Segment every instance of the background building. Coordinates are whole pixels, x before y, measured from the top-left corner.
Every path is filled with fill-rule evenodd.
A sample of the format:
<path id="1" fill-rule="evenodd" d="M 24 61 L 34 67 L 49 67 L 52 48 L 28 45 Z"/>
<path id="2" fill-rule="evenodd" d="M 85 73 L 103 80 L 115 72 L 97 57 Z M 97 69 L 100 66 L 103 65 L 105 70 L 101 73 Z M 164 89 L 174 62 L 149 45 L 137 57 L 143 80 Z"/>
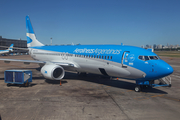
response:
<path id="1" fill-rule="evenodd" d="M 11 44 L 14 44 L 14 47 L 21 48 L 27 48 L 27 41 L 25 40 L 20 40 L 22 39 L 16 40 L 18 39 L 12 39 L 2 38 L 2 36 L 0 36 L 0 46 L 8 46 L 7 47 L 7 48 L 1 47 L 0 48 L 0 50 L 4 50 L 7 49 Z M 23 50 L 18 50 L 13 48 L 14 51 L 12 52 L 16 52 L 23 53 L 28 52 Z"/>

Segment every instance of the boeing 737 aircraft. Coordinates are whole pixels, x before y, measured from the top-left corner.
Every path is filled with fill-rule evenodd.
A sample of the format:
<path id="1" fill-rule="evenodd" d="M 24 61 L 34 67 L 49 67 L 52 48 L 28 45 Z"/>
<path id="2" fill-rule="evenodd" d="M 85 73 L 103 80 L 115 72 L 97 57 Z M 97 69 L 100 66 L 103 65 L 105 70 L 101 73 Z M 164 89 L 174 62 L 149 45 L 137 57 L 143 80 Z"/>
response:
<path id="1" fill-rule="evenodd" d="M 13 44 L 11 44 L 9 48 L 5 50 L 0 50 L 0 54 L 3 54 L 8 53 L 13 51 Z"/>
<path id="2" fill-rule="evenodd" d="M 173 68 L 168 64 L 164 61 L 159 58 L 156 54 L 145 49 L 137 47 L 122 45 L 78 45 L 56 46 L 45 46 L 40 42 L 36 38 L 33 28 L 31 24 L 29 16 L 26 16 L 27 44 L 29 51 L 29 55 L 35 60 L 28 60 L 6 59 L 0 59 L 8 62 L 12 61 L 28 63 L 38 63 L 42 67 L 40 72 L 41 72 L 43 76 L 47 79 L 56 80 L 62 80 L 65 75 L 65 70 L 71 71 L 91 73 L 96 74 L 108 76 L 124 78 L 136 81 L 137 85 L 135 88 L 135 91 L 140 91 L 142 85 L 144 85 L 144 82 L 150 82 L 157 79 L 162 78 L 169 75 L 173 72 Z"/>

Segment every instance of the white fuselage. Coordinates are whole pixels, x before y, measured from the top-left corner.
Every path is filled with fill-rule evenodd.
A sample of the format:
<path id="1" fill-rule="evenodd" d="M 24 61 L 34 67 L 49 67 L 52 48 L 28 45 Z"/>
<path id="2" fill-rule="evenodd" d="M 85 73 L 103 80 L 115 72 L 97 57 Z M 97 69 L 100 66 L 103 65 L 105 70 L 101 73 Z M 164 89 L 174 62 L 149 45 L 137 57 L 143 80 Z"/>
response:
<path id="1" fill-rule="evenodd" d="M 1 50 L 0 53 L 1 54 L 9 53 L 9 50 Z"/>

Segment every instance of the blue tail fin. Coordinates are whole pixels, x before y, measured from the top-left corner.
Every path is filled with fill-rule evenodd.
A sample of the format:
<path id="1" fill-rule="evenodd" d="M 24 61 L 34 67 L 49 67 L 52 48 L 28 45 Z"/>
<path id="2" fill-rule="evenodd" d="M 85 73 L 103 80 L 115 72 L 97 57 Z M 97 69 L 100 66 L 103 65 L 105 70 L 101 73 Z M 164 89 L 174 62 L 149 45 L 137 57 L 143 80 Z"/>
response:
<path id="1" fill-rule="evenodd" d="M 13 51 L 13 45 L 12 43 L 8 49 L 9 51 Z"/>
<path id="2" fill-rule="evenodd" d="M 26 16 L 26 28 L 27 34 L 26 32 L 27 40 L 27 47 L 40 46 L 45 46 L 37 40 L 32 26 L 30 20 L 29 16 Z"/>

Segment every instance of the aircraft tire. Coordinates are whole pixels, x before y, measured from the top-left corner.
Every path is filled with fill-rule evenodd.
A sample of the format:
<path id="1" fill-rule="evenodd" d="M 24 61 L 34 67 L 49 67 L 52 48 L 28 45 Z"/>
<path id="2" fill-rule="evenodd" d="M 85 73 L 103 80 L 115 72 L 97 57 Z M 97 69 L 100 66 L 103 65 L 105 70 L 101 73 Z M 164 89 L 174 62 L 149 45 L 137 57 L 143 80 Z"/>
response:
<path id="1" fill-rule="evenodd" d="M 135 92 L 140 92 L 141 91 L 141 87 L 140 86 L 136 86 L 135 88 Z"/>

